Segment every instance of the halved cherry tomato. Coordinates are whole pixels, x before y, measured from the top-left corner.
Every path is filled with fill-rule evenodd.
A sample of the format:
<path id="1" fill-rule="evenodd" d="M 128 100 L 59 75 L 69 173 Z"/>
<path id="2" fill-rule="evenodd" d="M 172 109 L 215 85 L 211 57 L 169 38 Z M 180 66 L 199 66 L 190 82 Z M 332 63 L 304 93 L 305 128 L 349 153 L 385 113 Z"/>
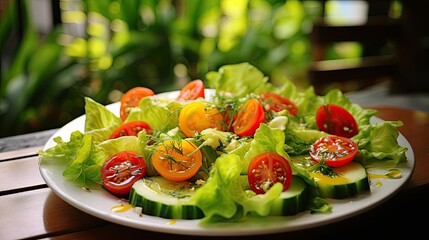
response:
<path id="1" fill-rule="evenodd" d="M 155 152 L 151 155 L 152 163 L 156 171 L 163 177 L 172 181 L 183 181 L 187 180 L 195 175 L 198 171 L 202 164 L 202 155 L 200 150 L 194 151 L 196 150 L 196 146 L 188 141 L 184 140 L 166 140 L 161 144 L 157 146 Z"/>
<path id="2" fill-rule="evenodd" d="M 254 192 L 258 194 L 262 194 L 268 191 L 275 183 L 279 182 L 283 184 L 283 191 L 286 191 L 290 186 L 292 179 L 292 172 L 291 167 L 288 161 L 282 156 L 276 153 L 271 152 L 267 152 L 258 155 L 253 158 L 250 163 L 248 169 L 248 181 L 251 188 Z"/>
<path id="3" fill-rule="evenodd" d="M 146 176 L 147 169 L 146 168 L 146 163 L 143 157 L 135 152 L 129 151 L 123 151 L 115 154 L 106 160 L 101 169 L 101 175 L 103 184 L 105 188 L 113 194 L 122 196 L 129 194 L 132 186 L 136 181 Z"/>
<path id="4" fill-rule="evenodd" d="M 182 132 L 188 137 L 192 137 L 196 133 L 198 133 L 205 129 L 210 128 L 215 128 L 219 130 L 223 130 L 225 126 L 221 112 L 215 108 L 213 108 L 202 102 L 194 101 L 195 102 L 190 102 L 184 106 L 179 115 L 179 127 Z"/>
<path id="5" fill-rule="evenodd" d="M 151 89 L 144 87 L 134 87 L 126 92 L 122 97 L 120 101 L 121 106 L 120 107 L 120 118 L 124 121 L 127 117 L 131 108 L 137 106 L 140 100 L 144 97 L 150 96 L 154 96 L 155 94 Z"/>
<path id="6" fill-rule="evenodd" d="M 121 124 L 118 128 L 113 131 L 109 138 L 112 139 L 124 136 L 138 136 L 139 131 L 145 130 L 149 133 L 151 132 L 151 128 L 146 122 L 142 121 L 132 121 Z"/>
<path id="7" fill-rule="evenodd" d="M 339 136 L 348 137 L 348 138 L 352 137 L 358 133 L 358 128 L 357 123 L 353 116 L 349 111 L 340 106 L 332 104 L 327 104 L 319 107 L 316 113 L 316 123 L 319 129 L 319 130 L 335 135 Z"/>
<path id="8" fill-rule="evenodd" d="M 181 101 L 190 100 L 194 100 L 200 98 L 205 98 L 205 92 L 204 94 L 205 89 L 203 81 L 199 79 L 195 79 L 197 80 L 194 80 L 185 85 L 181 90 L 178 97 L 177 96 L 177 100 Z"/>
<path id="9" fill-rule="evenodd" d="M 257 99 L 249 99 L 240 107 L 236 114 L 232 125 L 234 133 L 242 137 L 249 136 L 253 136 L 255 132 L 264 121 L 265 116 L 264 111 L 260 103 Z"/>
<path id="10" fill-rule="evenodd" d="M 356 155 L 358 151 L 358 147 L 356 143 L 349 138 L 332 135 L 328 136 L 322 137 L 312 144 L 310 148 L 310 154 L 313 159 L 318 162 L 323 159 L 328 167 L 340 167 L 346 165 L 352 161 Z"/>
<path id="11" fill-rule="evenodd" d="M 295 115 L 297 114 L 298 110 L 296 104 L 286 97 L 273 93 L 267 92 L 260 95 L 260 99 L 263 106 L 266 111 L 270 111 L 271 110 L 277 112 L 284 110 L 288 110 L 290 114 Z"/>

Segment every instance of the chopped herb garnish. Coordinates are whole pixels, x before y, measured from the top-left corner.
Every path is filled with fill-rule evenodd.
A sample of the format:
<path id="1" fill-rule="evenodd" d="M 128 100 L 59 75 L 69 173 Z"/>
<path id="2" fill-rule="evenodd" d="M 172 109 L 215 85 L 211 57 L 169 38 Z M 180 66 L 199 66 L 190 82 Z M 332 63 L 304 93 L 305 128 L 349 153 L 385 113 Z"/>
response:
<path id="1" fill-rule="evenodd" d="M 331 177 L 336 177 L 337 175 L 338 174 L 334 172 L 331 167 L 327 166 L 324 159 L 321 160 L 321 161 L 309 168 L 308 169 L 309 172 L 319 172 L 323 174 L 324 175 Z"/>

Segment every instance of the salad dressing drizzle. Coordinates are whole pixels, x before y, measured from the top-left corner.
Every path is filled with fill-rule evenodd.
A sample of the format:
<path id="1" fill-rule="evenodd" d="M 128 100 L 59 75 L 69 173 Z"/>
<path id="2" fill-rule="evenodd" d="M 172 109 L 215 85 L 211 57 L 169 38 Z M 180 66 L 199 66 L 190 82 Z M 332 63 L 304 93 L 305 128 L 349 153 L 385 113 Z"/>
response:
<path id="1" fill-rule="evenodd" d="M 129 210 L 133 208 L 134 207 L 130 204 L 120 204 L 122 205 L 117 205 L 112 207 L 111 210 L 113 212 L 124 212 Z"/>
<path id="2" fill-rule="evenodd" d="M 167 224 L 172 225 L 176 224 L 176 220 L 174 219 L 170 219 Z"/>
<path id="3" fill-rule="evenodd" d="M 383 174 L 375 173 L 368 173 L 369 178 L 372 179 L 381 179 L 379 178 L 388 179 L 398 179 L 402 177 L 402 172 L 400 169 L 394 168 L 390 168 L 392 169 L 387 169 L 387 172 Z"/>

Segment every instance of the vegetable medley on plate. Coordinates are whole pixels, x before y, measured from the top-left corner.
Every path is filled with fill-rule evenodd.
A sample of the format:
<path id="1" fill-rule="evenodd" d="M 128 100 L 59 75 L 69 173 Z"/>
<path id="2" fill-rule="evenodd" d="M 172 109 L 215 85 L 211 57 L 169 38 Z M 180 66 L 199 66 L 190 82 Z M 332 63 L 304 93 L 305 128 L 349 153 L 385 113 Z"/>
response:
<path id="1" fill-rule="evenodd" d="M 120 112 L 114 113 L 90 98 L 85 98 L 85 131 L 73 131 L 68 142 L 59 137 L 54 138 L 55 146 L 38 152 L 42 162 L 56 161 L 64 164 L 63 178 L 86 188 L 101 187 L 113 195 L 126 200 L 143 214 L 172 219 L 200 219 L 201 225 L 224 221 L 238 221 L 248 216 L 290 216 L 305 211 L 313 213 L 330 213 L 333 207 L 327 199 L 345 199 L 370 190 L 370 179 L 367 169 L 371 167 L 392 168 L 406 161 L 406 148 L 398 144 L 398 127 L 402 125 L 402 121 L 380 121 L 373 123 L 369 120 L 378 113 L 372 109 L 366 109 L 351 102 L 338 89 L 332 90 L 323 96 L 316 95 L 313 88 L 299 90 L 290 81 L 279 87 L 271 84 L 261 71 L 247 63 L 222 66 L 218 71 L 207 72 L 206 81 L 193 80 L 179 91 L 157 94 L 145 87 L 136 87 L 124 94 L 120 102 Z"/>

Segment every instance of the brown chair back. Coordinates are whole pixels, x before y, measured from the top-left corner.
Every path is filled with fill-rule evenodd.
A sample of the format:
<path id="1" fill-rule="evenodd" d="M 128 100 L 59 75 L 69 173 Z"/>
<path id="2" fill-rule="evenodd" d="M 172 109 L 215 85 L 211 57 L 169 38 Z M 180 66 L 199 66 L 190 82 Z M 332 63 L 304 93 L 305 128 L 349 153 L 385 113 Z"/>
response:
<path id="1" fill-rule="evenodd" d="M 317 93 L 322 94 L 334 87 L 346 92 L 361 89 L 382 82 L 387 82 L 393 90 L 404 92 L 420 90 L 419 85 L 423 80 L 425 85 L 429 80 L 424 80 L 424 76 L 414 76 L 418 72 L 419 60 L 427 62 L 427 50 L 417 41 L 428 33 L 429 26 L 424 21 L 428 20 L 423 10 L 417 9 L 428 3 L 415 3 L 424 1 L 401 1 L 402 13 L 399 17 L 394 18 L 390 16 L 390 12 L 393 0 L 367 0 L 368 12 L 367 21 L 357 25 L 333 25 L 328 23 L 325 8 L 323 8 L 323 13 L 319 20 L 315 22 L 310 36 L 313 49 L 313 60 L 309 70 L 309 82 L 314 86 Z M 330 45 L 341 42 L 359 42 L 363 47 L 362 56 L 356 59 L 338 59 L 332 60 L 326 59 L 326 51 Z M 414 25 L 420 17 L 422 21 L 422 27 Z M 420 58 L 416 57 L 421 48 L 424 53 Z M 427 69 L 427 63 L 420 66 L 421 69 Z M 320 3 L 326 7 L 326 0 Z"/>

